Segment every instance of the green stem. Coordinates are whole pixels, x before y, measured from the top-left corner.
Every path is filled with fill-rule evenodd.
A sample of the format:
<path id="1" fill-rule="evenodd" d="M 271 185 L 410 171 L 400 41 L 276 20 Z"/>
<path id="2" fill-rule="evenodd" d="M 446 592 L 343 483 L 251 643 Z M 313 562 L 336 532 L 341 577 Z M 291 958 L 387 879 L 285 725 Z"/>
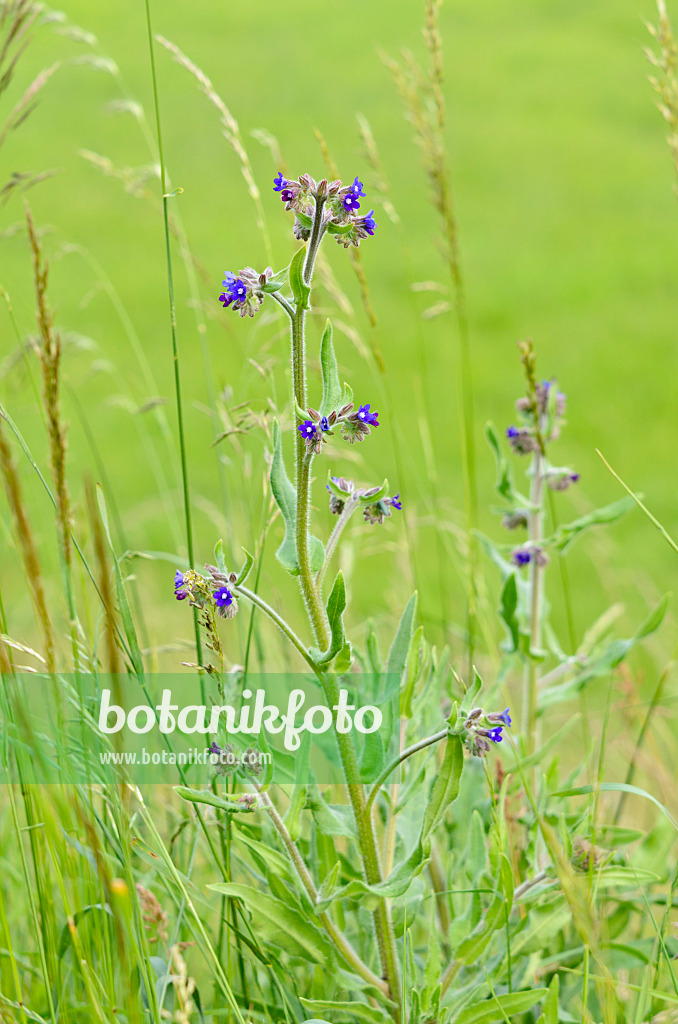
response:
<path id="1" fill-rule="evenodd" d="M 309 491 L 312 456 L 308 454 L 303 436 L 296 431 L 296 542 L 300 584 L 316 642 L 323 651 L 330 645 L 330 631 L 327 616 L 314 580 L 310 562 L 309 541 L 310 498 Z M 350 735 L 335 731 L 345 777 L 356 825 L 366 881 L 371 885 L 378 885 L 382 880 L 374 831 L 369 809 L 366 804 L 355 747 Z M 381 898 L 374 913 L 374 920 L 384 981 L 393 1004 L 393 1014 L 396 1024 L 400 1023 L 399 967 L 394 933 L 388 900 Z M 306 409 L 306 375 L 304 330 L 306 307 L 297 302 L 291 321 L 293 396 L 295 406 Z M 303 269 L 303 280 L 310 288 L 318 249 L 324 233 L 323 212 L 325 197 L 316 198 L 312 229 Z M 321 673 L 301 644 L 298 648 L 319 676 L 328 707 L 334 709 L 339 699 L 339 687 L 333 675 Z"/>
<path id="2" fill-rule="evenodd" d="M 325 574 L 332 556 L 349 518 L 358 506 L 360 500 L 354 495 L 348 498 L 336 524 L 328 540 L 325 550 L 324 560 L 322 565 L 315 578 L 315 586 L 320 594 L 322 591 L 322 585 Z"/>
<path id="3" fill-rule="evenodd" d="M 194 565 L 191 507 L 183 415 L 176 318 L 170 238 L 168 200 L 158 92 L 153 43 L 150 6 L 150 0 L 146 0 L 145 4 L 153 91 L 160 167 L 167 274 L 174 381 L 182 479 L 184 513 L 188 559 L 190 566 Z M 197 662 L 202 665 L 202 651 L 198 610 L 195 606 L 193 610 Z M 201 688 L 204 692 L 204 682 L 201 674 Z"/>
<path id="4" fill-rule="evenodd" d="M 537 744 L 537 709 L 539 680 L 536 656 L 541 647 L 543 586 L 543 566 L 539 564 L 539 559 L 533 554 L 530 564 L 530 617 L 529 621 L 530 639 L 528 658 L 525 668 L 523 702 L 524 715 L 523 728 L 527 755 L 533 754 Z M 543 532 L 543 486 L 544 478 L 542 470 L 544 457 L 540 449 L 533 456 L 530 496 L 530 509 L 528 523 L 530 543 L 533 549 L 539 547 Z"/>
<path id="5" fill-rule="evenodd" d="M 319 895 L 309 871 L 281 817 L 265 791 L 257 784 L 252 783 L 278 832 L 303 885 L 313 904 L 318 903 Z M 371 972 L 336 926 L 328 913 L 322 912 L 317 915 L 326 931 L 345 960 L 361 977 L 384 994 L 388 994 L 387 984 Z"/>
<path id="6" fill-rule="evenodd" d="M 383 784 L 397 767 L 405 760 L 417 752 L 446 738 L 449 734 L 447 728 L 420 741 L 406 749 L 382 771 L 373 785 L 366 802 L 366 807 L 368 812 L 379 790 Z"/>

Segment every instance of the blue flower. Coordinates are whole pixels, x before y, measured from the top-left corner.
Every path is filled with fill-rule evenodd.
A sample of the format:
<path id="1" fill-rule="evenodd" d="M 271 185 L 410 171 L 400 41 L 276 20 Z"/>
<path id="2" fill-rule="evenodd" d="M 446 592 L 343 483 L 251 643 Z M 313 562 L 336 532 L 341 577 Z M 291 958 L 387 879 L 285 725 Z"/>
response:
<path id="1" fill-rule="evenodd" d="M 246 299 L 248 290 L 246 285 L 241 278 L 234 278 L 228 289 L 229 293 L 232 297 L 233 301 L 240 302 L 244 301 Z"/>
<path id="2" fill-rule="evenodd" d="M 505 434 L 507 438 L 513 438 L 519 435 L 519 429 L 514 426 L 509 426 L 506 430 Z"/>
<path id="3" fill-rule="evenodd" d="M 274 191 L 280 192 L 284 189 L 287 184 L 287 180 L 283 176 L 280 171 L 274 180 Z"/>
<path id="4" fill-rule="evenodd" d="M 324 432 L 330 432 L 330 427 L 328 419 L 326 416 L 323 416 L 320 421 L 320 429 Z"/>
<path id="5" fill-rule="evenodd" d="M 357 195 L 351 191 L 343 199 L 343 205 L 344 209 L 348 212 L 359 209 L 360 205 Z"/>
<path id="6" fill-rule="evenodd" d="M 489 739 L 495 743 L 501 743 L 503 738 L 502 733 L 502 726 L 498 725 L 489 730 L 487 734 Z"/>
<path id="7" fill-rule="evenodd" d="M 491 723 L 500 723 L 507 728 L 511 726 L 512 722 L 510 715 L 510 708 L 508 707 L 502 712 L 491 712 L 487 717 Z"/>
<path id="8" fill-rule="evenodd" d="M 316 428 L 314 424 L 311 420 L 307 420 L 298 426 L 298 429 L 301 433 L 304 438 L 308 439 L 314 436 L 316 432 Z"/>
<path id="9" fill-rule="evenodd" d="M 370 403 L 359 407 L 358 416 L 359 420 L 371 426 L 379 426 L 378 417 L 378 412 L 370 412 Z"/>
<path id="10" fill-rule="evenodd" d="M 355 197 L 364 197 L 365 193 L 363 190 L 363 183 L 356 177 L 353 183 L 350 187 L 350 191 L 352 192 Z"/>
<path id="11" fill-rule="evenodd" d="M 518 567 L 522 567 L 528 564 L 531 560 L 532 556 L 530 550 L 523 548 L 518 548 L 511 554 L 511 562 Z"/>
<path id="12" fill-rule="evenodd" d="M 220 757 L 222 753 L 222 748 L 220 748 L 216 742 L 217 741 L 213 741 L 209 749 L 208 748 L 208 753 L 214 756 Z"/>
<path id="13" fill-rule="evenodd" d="M 178 600 L 183 600 L 188 597 L 188 593 L 180 589 L 184 583 L 184 574 L 177 570 L 174 581 L 175 593 L 175 598 Z"/>
<path id="14" fill-rule="evenodd" d="M 213 593 L 213 597 L 218 608 L 222 608 L 227 607 L 233 603 L 233 595 L 225 586 L 220 588 Z"/>
<path id="15" fill-rule="evenodd" d="M 231 295 L 227 293 L 222 293 L 219 297 L 219 301 L 222 303 L 224 308 L 226 308 L 234 301 Z"/>
<path id="16" fill-rule="evenodd" d="M 389 499 L 390 505 L 398 510 L 402 510 L 402 504 L 400 500 L 400 496 L 398 492 L 396 495 Z"/>
<path id="17" fill-rule="evenodd" d="M 373 217 L 374 210 L 370 210 L 368 214 L 362 217 L 359 223 L 370 236 L 374 235 L 374 231 L 377 225 Z"/>

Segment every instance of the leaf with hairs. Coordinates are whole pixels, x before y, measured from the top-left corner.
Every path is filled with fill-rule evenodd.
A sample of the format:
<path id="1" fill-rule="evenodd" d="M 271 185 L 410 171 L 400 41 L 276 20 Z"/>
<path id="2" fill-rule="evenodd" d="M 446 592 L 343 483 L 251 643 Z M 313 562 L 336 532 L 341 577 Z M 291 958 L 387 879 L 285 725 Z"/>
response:
<path id="1" fill-rule="evenodd" d="M 299 904 L 293 904 L 294 893 L 290 890 L 288 903 L 245 884 L 237 883 L 216 883 L 207 887 L 225 895 L 240 899 L 253 916 L 256 933 L 275 948 L 282 948 L 292 955 L 308 959 L 327 967 L 333 960 L 332 947 L 327 938 L 302 912 Z"/>
<path id="2" fill-rule="evenodd" d="M 321 415 L 327 415 L 334 410 L 339 410 L 343 404 L 343 389 L 339 379 L 337 362 L 332 341 L 332 323 L 328 320 L 321 340 L 320 357 L 322 376 L 322 399 L 320 409 Z"/>

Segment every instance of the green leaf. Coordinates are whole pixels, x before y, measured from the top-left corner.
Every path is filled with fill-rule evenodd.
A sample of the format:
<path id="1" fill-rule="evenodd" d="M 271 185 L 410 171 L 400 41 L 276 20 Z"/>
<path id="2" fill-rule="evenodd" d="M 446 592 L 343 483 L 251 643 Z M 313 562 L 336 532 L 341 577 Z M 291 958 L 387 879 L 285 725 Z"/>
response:
<path id="1" fill-rule="evenodd" d="M 352 644 L 347 640 L 346 642 L 336 657 L 334 664 L 334 673 L 341 674 L 348 672 L 353 662 Z"/>
<path id="2" fill-rule="evenodd" d="M 392 645 L 387 660 L 387 673 L 396 675 L 401 678 L 406 666 L 413 630 L 413 624 L 417 606 L 418 595 L 416 590 L 409 600 L 404 610 Z"/>
<path id="3" fill-rule="evenodd" d="M 292 839 L 296 842 L 301 832 L 301 814 L 304 808 L 306 801 L 310 754 L 311 736 L 310 732 L 303 732 L 300 745 L 295 757 L 295 783 L 291 792 L 290 804 L 284 818 L 285 824 Z"/>
<path id="4" fill-rule="evenodd" d="M 388 479 L 385 479 L 384 481 L 377 491 L 368 495 L 361 495 L 359 498 L 360 503 L 366 505 L 374 504 L 387 494 L 389 488 Z"/>
<path id="5" fill-rule="evenodd" d="M 508 653 L 515 653 L 519 646 L 519 624 L 516 614 L 518 603 L 518 593 L 515 573 L 511 573 L 506 579 L 502 590 L 500 608 L 500 616 L 507 628 L 509 637 L 501 646 Z"/>
<path id="6" fill-rule="evenodd" d="M 448 807 L 457 797 L 459 789 L 464 760 L 462 739 L 456 735 L 450 735 L 447 739 L 442 762 L 431 791 L 424 815 L 421 837 L 423 843 L 442 819 Z"/>
<path id="7" fill-rule="evenodd" d="M 255 933 L 276 948 L 284 949 L 292 955 L 301 957 L 305 960 L 309 959 L 326 967 L 333 961 L 332 947 L 325 935 L 294 906 L 242 883 L 217 883 L 206 887 L 223 894 L 241 899 L 253 916 L 255 927 Z"/>
<path id="8" fill-rule="evenodd" d="M 278 272 L 274 272 L 273 277 L 268 280 L 262 287 L 262 291 L 266 293 L 270 293 L 278 291 L 284 287 L 289 278 L 289 265 Z"/>
<path id="9" fill-rule="evenodd" d="M 318 661 L 318 665 L 327 665 L 344 647 L 346 642 L 343 621 L 343 616 L 346 606 L 346 594 L 343 573 L 339 570 L 327 603 L 327 614 L 331 632 L 330 646 L 327 651 L 323 652 Z"/>
<path id="10" fill-rule="evenodd" d="M 593 787 L 589 785 L 561 790 L 552 793 L 552 797 L 567 797 L 581 795 L 589 795 L 595 792 L 620 792 L 639 796 L 653 803 L 665 816 L 678 832 L 678 822 L 664 805 L 651 794 L 641 788 L 625 783 L 601 783 Z"/>
<path id="11" fill-rule="evenodd" d="M 285 536 L 276 554 L 279 561 L 291 575 L 299 575 L 299 567 L 296 548 L 296 491 L 287 474 L 283 458 L 281 434 L 278 423 L 274 419 L 273 430 L 273 455 L 270 472 L 270 480 L 272 492 L 283 518 L 285 529 Z M 309 545 L 311 569 L 314 573 L 321 568 L 324 558 L 324 549 L 322 543 L 316 538 L 310 535 Z"/>
<path id="12" fill-rule="evenodd" d="M 424 634 L 424 627 L 420 626 L 413 634 L 408 652 L 407 669 L 404 685 L 402 687 L 400 697 L 400 716 L 406 718 L 411 718 L 413 713 L 412 704 L 416 685 L 419 679 L 421 670 L 420 657 Z"/>
<path id="13" fill-rule="evenodd" d="M 596 525 L 609 524 L 615 522 L 622 518 L 634 505 L 633 498 L 626 497 L 596 510 L 570 523 L 560 526 L 552 538 L 552 544 L 557 550 L 564 552 L 577 538 L 585 530 Z"/>
<path id="14" fill-rule="evenodd" d="M 104 904 L 98 903 L 97 904 L 89 905 L 77 911 L 73 916 L 73 922 L 72 927 L 77 927 L 82 918 L 94 911 L 107 915 L 113 918 L 113 913 L 108 903 Z M 57 955 L 60 960 L 72 945 L 72 939 L 71 927 L 67 923 L 62 930 Z"/>
<path id="15" fill-rule="evenodd" d="M 216 565 L 220 572 L 225 573 L 228 571 L 223 550 L 223 540 L 219 539 L 216 544 L 214 549 Z"/>
<path id="16" fill-rule="evenodd" d="M 246 559 L 244 564 L 238 574 L 235 586 L 240 586 L 245 582 L 251 571 L 254 564 L 254 556 L 250 554 L 247 550 L 243 548 Z"/>
<path id="17" fill-rule="evenodd" d="M 289 269 L 289 282 L 295 301 L 297 311 L 310 309 L 309 300 L 311 289 L 303 280 L 303 269 L 306 256 L 306 248 L 305 246 L 298 250 L 292 259 Z"/>
<path id="18" fill-rule="evenodd" d="M 321 415 L 327 415 L 334 410 L 339 410 L 343 404 L 343 390 L 339 379 L 337 362 L 332 341 L 332 323 L 328 320 L 321 340 L 320 357 L 322 376 L 322 399 L 320 409 Z"/>
<path id="19" fill-rule="evenodd" d="M 174 198 L 184 193 L 184 189 L 181 187 L 176 187 L 170 193 L 163 194 L 163 198 L 166 199 Z"/>
<path id="20" fill-rule="evenodd" d="M 548 994 L 545 999 L 542 1006 L 542 1013 L 538 1019 L 536 1024 L 559 1024 L 558 1007 L 559 985 L 559 976 L 556 974 L 553 978 L 548 990 Z"/>
<path id="21" fill-rule="evenodd" d="M 384 765 L 384 746 L 382 738 L 379 732 L 365 734 L 362 755 L 360 762 L 360 777 L 362 783 L 367 784 L 374 782 L 377 778 L 382 770 Z"/>
<path id="22" fill-rule="evenodd" d="M 304 1007 L 312 1012 L 330 1011 L 336 1024 L 338 1018 L 352 1021 L 362 1021 L 368 1024 L 385 1024 L 392 1019 L 386 1011 L 357 1001 L 343 1002 L 339 1001 L 315 1000 L 300 997 L 300 1001 Z M 317 1020 L 313 1022 L 306 1022 L 306 1024 L 319 1024 Z"/>
<path id="23" fill-rule="evenodd" d="M 454 1019 L 454 1024 L 492 1024 L 499 1021 L 505 1021 L 507 1016 L 525 1011 L 531 1008 L 545 997 L 549 990 L 545 988 L 536 988 L 531 990 L 495 996 L 490 1000 L 484 1000 L 476 1002 L 462 1010 Z"/>
<path id="24" fill-rule="evenodd" d="M 247 812 L 250 810 L 247 806 L 236 801 L 230 801 L 224 798 L 218 796 L 207 790 L 194 790 L 188 787 L 178 786 L 173 788 L 183 799 L 189 802 L 209 805 L 229 812 Z"/>
<path id="25" fill-rule="evenodd" d="M 316 785 L 309 788 L 307 803 L 311 810 L 316 826 L 322 835 L 343 836 L 353 839 L 357 838 L 356 826 L 351 809 L 348 805 L 330 805 L 323 797 Z"/>
<path id="26" fill-rule="evenodd" d="M 495 488 L 502 496 L 508 500 L 513 500 L 515 497 L 513 490 L 513 484 L 509 465 L 502 452 L 497 434 L 493 424 L 488 422 L 485 427 L 485 433 L 488 443 L 492 450 L 495 457 L 497 472 L 497 479 L 495 484 Z"/>

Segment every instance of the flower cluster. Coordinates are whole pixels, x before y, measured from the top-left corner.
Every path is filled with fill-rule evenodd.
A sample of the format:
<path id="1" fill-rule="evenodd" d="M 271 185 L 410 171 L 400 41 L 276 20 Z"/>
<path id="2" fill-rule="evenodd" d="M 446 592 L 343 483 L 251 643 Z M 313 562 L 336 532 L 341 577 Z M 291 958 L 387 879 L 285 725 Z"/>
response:
<path id="1" fill-rule="evenodd" d="M 330 495 L 329 506 L 332 514 L 341 515 L 349 501 L 355 505 L 359 503 L 363 505 L 363 517 L 365 521 L 373 525 L 383 523 L 384 519 L 390 517 L 392 507 L 400 511 L 402 507 L 399 492 L 392 497 L 383 496 L 384 487 L 377 487 L 357 489 L 353 482 L 342 477 L 331 476 L 332 486 L 326 485 Z M 382 497 L 376 497 L 381 493 Z"/>
<path id="2" fill-rule="evenodd" d="M 511 563 L 520 568 L 532 563 L 542 567 L 548 564 L 549 560 L 548 556 L 544 550 L 538 545 L 528 543 L 514 550 L 511 555 Z"/>
<path id="3" fill-rule="evenodd" d="M 233 618 L 238 610 L 238 601 L 227 585 L 233 585 L 236 581 L 237 577 L 235 573 L 226 574 L 221 572 L 214 566 L 206 565 L 208 578 L 190 569 L 184 573 L 177 571 L 175 575 L 175 599 L 182 600 L 188 598 L 191 606 L 206 609 L 211 603 L 219 616 L 228 619 Z"/>
<path id="4" fill-rule="evenodd" d="M 506 436 L 512 448 L 517 454 L 524 455 L 538 450 L 544 442 L 555 441 L 559 436 L 566 409 L 566 395 L 558 390 L 554 381 L 544 381 L 537 384 L 534 395 L 517 399 L 516 410 L 523 421 L 520 426 L 510 425 L 506 431 Z"/>
<path id="5" fill-rule="evenodd" d="M 363 509 L 363 517 L 365 521 L 372 525 L 381 525 L 385 519 L 391 516 L 391 507 L 401 511 L 402 507 L 399 493 L 391 497 L 385 497 L 372 504 L 365 505 Z"/>
<path id="6" fill-rule="evenodd" d="M 326 178 L 317 183 L 309 174 L 303 174 L 297 179 L 286 179 L 280 171 L 274 180 L 273 190 L 278 192 L 286 209 L 295 213 L 294 234 L 299 240 L 307 240 L 310 236 L 316 200 L 322 200 L 324 205 L 323 214 L 324 227 L 334 234 L 337 242 L 345 247 L 358 246 L 361 240 L 374 234 L 377 225 L 374 219 L 374 209 L 363 215 L 358 214 L 361 199 L 365 196 L 362 182 L 356 177 L 351 185 L 344 186 L 339 178 L 329 183 Z"/>
<path id="7" fill-rule="evenodd" d="M 218 297 L 224 308 L 231 308 L 238 311 L 241 317 L 248 316 L 253 317 L 263 302 L 264 296 L 264 286 L 273 278 L 273 271 L 271 267 L 267 267 L 265 271 L 259 273 L 249 266 L 235 274 L 227 270 L 222 284 L 226 290 Z"/>
<path id="8" fill-rule="evenodd" d="M 508 707 L 502 712 L 485 713 L 482 708 L 475 708 L 466 716 L 464 738 L 466 746 L 473 755 L 481 757 L 488 753 L 492 748 L 492 743 L 497 744 L 503 741 L 502 729 L 511 727 L 510 707 Z"/>
<path id="9" fill-rule="evenodd" d="M 370 411 L 370 404 L 360 406 L 358 411 L 354 412 L 354 404 L 351 402 L 325 416 L 310 407 L 307 414 L 309 418 L 302 421 L 297 428 L 306 442 L 308 452 L 314 454 L 320 454 L 323 444 L 327 442 L 327 436 L 334 433 L 332 428 L 337 425 L 341 426 L 342 437 L 352 444 L 362 441 L 371 432 L 370 427 L 379 427 L 378 413 Z"/>

